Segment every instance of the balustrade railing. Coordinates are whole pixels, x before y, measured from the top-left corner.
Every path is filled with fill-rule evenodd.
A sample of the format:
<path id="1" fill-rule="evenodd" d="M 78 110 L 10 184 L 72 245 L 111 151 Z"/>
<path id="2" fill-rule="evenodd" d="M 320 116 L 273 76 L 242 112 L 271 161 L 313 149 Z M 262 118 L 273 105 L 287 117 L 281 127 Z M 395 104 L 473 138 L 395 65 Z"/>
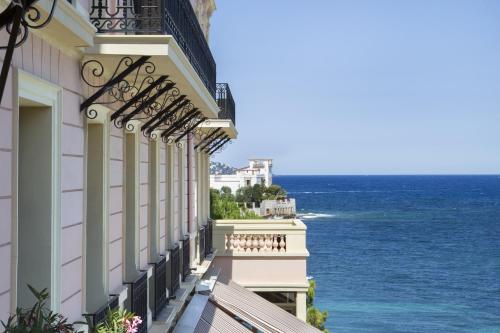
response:
<path id="1" fill-rule="evenodd" d="M 182 280 L 184 281 L 186 278 L 190 273 L 190 241 L 189 236 L 186 236 L 182 241 L 183 246 L 182 247 Z"/>
<path id="2" fill-rule="evenodd" d="M 254 253 L 265 252 L 286 252 L 286 235 L 282 234 L 234 234 L 225 234 L 224 250 L 228 251 Z"/>
<path id="3" fill-rule="evenodd" d="M 131 294 L 131 310 L 135 315 L 140 316 L 142 320 L 143 320 L 138 329 L 137 333 L 143 333 L 147 332 L 147 311 L 148 307 L 147 300 L 148 289 L 147 284 L 147 272 L 141 272 L 141 274 L 137 277 L 135 281 L 127 283 L 129 286 Z"/>
<path id="4" fill-rule="evenodd" d="M 209 219 L 206 226 L 205 227 L 205 254 L 206 256 L 212 253 L 213 251 L 213 221 L 210 219 Z"/>
<path id="5" fill-rule="evenodd" d="M 167 269 L 166 258 L 163 256 L 161 256 L 158 261 L 154 263 L 154 284 L 155 282 L 154 291 L 154 300 L 153 319 L 157 320 L 156 319 L 158 315 L 168 302 L 166 291 L 167 275 Z"/>
<path id="6" fill-rule="evenodd" d="M 105 320 L 107 315 L 108 311 L 118 308 L 119 304 L 119 300 L 118 296 L 112 296 L 108 302 L 103 306 L 93 313 L 85 315 L 89 317 L 90 317 L 94 326 L 98 326 L 97 325 Z"/>
<path id="7" fill-rule="evenodd" d="M 213 97 L 215 97 L 216 85 L 216 65 L 209 47 L 195 13 L 189 0 L 92 0 L 90 15 L 91 22 L 97 29 L 98 33 L 117 33 L 142 35 L 147 34 L 168 34 L 173 36 Z"/>
<path id="8" fill-rule="evenodd" d="M 306 232 L 307 228 L 302 221 L 295 219 L 280 219 L 278 220 L 218 220 L 214 222 L 214 229 L 213 233 L 214 241 L 214 247 L 218 250 L 217 256 L 273 256 L 296 257 L 308 256 L 308 252 L 306 246 Z"/>
<path id="9" fill-rule="evenodd" d="M 218 117 L 220 119 L 228 119 L 232 120 L 234 126 L 235 124 L 235 103 L 230 89 L 228 83 L 217 83 L 216 88 L 216 100 L 220 110 Z"/>
<path id="10" fill-rule="evenodd" d="M 174 295 L 177 290 L 179 289 L 180 285 L 179 277 L 180 267 L 180 254 L 179 247 L 177 244 L 175 247 L 170 250 L 171 271 L 170 278 L 170 289 L 169 291 L 170 295 Z"/>
<path id="11" fill-rule="evenodd" d="M 205 258 L 206 254 L 205 250 L 206 244 L 205 246 L 206 239 L 205 234 L 206 236 L 206 226 L 200 226 L 199 231 L 198 237 L 199 239 L 199 253 L 200 263 Z"/>

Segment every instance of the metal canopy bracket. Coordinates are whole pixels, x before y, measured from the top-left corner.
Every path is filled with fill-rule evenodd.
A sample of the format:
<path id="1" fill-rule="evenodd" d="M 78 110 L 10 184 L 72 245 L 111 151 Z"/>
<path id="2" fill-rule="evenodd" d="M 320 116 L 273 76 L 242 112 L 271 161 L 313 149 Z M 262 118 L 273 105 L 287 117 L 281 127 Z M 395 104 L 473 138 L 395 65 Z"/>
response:
<path id="1" fill-rule="evenodd" d="M 157 98 L 158 98 L 163 94 L 171 89 L 175 84 L 173 83 L 169 83 L 164 87 L 159 90 L 156 94 L 146 100 L 143 101 L 136 109 L 129 113 L 125 115 L 120 123 L 117 123 L 118 128 L 119 127 L 131 120 L 134 116 L 138 114 L 147 108 L 151 106 L 151 104 L 155 102 Z"/>
<path id="2" fill-rule="evenodd" d="M 148 132 L 146 133 L 150 133 L 153 131 L 159 126 L 166 120 L 172 116 L 179 110 L 188 104 L 190 100 L 184 100 L 185 96 L 186 95 L 182 95 L 172 102 L 144 124 L 142 125 L 141 130 Z M 170 109 L 180 102 L 173 110 Z"/>
<path id="3" fill-rule="evenodd" d="M 221 128 L 217 128 L 211 133 L 207 135 L 202 139 L 201 139 L 199 143 L 194 146 L 194 149 L 196 149 L 201 145 L 202 145 L 215 135 L 221 131 Z"/>
<path id="4" fill-rule="evenodd" d="M 167 76 L 160 76 L 160 78 L 156 80 L 146 88 L 136 95 L 120 108 L 111 115 L 111 120 L 115 120 L 129 108 L 134 104 L 145 97 L 154 88 L 159 85 L 165 80 L 166 80 Z"/>
<path id="5" fill-rule="evenodd" d="M 215 141 L 204 150 L 207 154 L 208 153 L 213 149 L 219 145 L 220 143 L 230 137 L 226 136 L 228 135 L 225 135 L 223 136 L 217 140 L 213 140 Z"/>
<path id="6" fill-rule="evenodd" d="M 208 141 L 205 145 L 202 146 L 200 150 L 202 151 L 206 149 L 208 147 L 214 142 L 218 139 L 225 135 L 225 134 L 226 133 L 222 132 L 216 136 Z"/>
<path id="7" fill-rule="evenodd" d="M 0 104 L 2 100 L 12 60 L 14 49 L 23 44 L 28 38 L 29 29 L 40 29 L 48 25 L 52 19 L 57 4 L 57 0 L 53 0 L 51 9 L 45 20 L 39 23 L 42 18 L 40 11 L 34 5 L 36 0 L 13 0 L 0 15 L 0 30 L 5 28 L 9 36 L 8 43 L 4 46 L 0 46 L 0 50 L 5 50 L 5 54 L 0 75 Z"/>
<path id="8" fill-rule="evenodd" d="M 183 116 L 171 125 L 169 128 L 165 129 L 161 135 L 162 137 L 168 139 L 169 136 L 175 133 L 175 131 L 179 129 L 186 124 L 192 119 L 202 113 L 199 110 L 195 108 L 190 112 L 188 112 Z"/>
<path id="9" fill-rule="evenodd" d="M 184 133 L 178 137 L 175 141 L 177 143 L 185 136 L 189 133 L 191 133 L 198 125 L 207 120 L 207 118 L 206 117 L 202 117 L 201 119 L 196 122 L 184 131 Z"/>
<path id="10" fill-rule="evenodd" d="M 100 86 L 94 85 L 94 83 L 87 80 L 84 72 L 88 66 L 97 65 L 97 68 L 92 68 L 91 71 L 92 75 L 96 78 L 101 77 L 104 73 L 104 69 L 102 64 L 96 60 L 91 60 L 87 61 L 82 65 L 81 76 L 88 85 L 92 87 L 100 87 L 97 91 L 83 102 L 80 107 L 80 111 L 86 110 L 91 105 L 99 98 L 111 90 L 113 86 L 125 80 L 126 77 L 131 74 L 134 70 L 138 69 L 146 63 L 150 56 L 141 56 L 138 60 L 134 61 L 129 57 L 122 58 L 118 64 L 111 78 L 104 84 Z M 125 69 L 118 73 L 122 64 L 125 65 Z M 129 84 L 127 81 L 126 83 L 127 87 Z"/>
<path id="11" fill-rule="evenodd" d="M 210 155 L 212 155 L 213 154 L 223 147 L 227 142 L 231 140 L 229 137 L 227 138 L 221 142 L 214 148 L 207 153 Z"/>

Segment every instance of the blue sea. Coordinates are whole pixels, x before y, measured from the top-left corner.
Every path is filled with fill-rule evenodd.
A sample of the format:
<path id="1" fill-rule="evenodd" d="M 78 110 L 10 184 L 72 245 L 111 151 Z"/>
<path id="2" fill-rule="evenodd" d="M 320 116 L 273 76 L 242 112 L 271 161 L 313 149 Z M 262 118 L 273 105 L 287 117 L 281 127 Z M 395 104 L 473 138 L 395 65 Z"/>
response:
<path id="1" fill-rule="evenodd" d="M 500 176 L 274 176 L 273 182 L 283 186 L 297 201 L 298 212 L 308 228 L 307 245 L 311 255 L 308 261 L 308 275 L 313 276 L 317 283 L 316 306 L 329 312 L 327 327 L 333 333 L 395 332 L 465 332 L 500 333 Z"/>

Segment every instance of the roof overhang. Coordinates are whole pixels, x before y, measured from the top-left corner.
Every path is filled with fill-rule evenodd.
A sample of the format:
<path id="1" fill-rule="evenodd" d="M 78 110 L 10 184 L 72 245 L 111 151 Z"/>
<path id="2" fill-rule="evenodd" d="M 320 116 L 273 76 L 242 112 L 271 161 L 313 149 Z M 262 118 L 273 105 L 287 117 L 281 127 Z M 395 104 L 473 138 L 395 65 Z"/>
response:
<path id="1" fill-rule="evenodd" d="M 227 119 L 210 119 L 197 126 L 200 128 L 210 130 L 215 128 L 219 128 L 231 139 L 236 139 L 238 134 L 238 133 L 232 121 Z"/>
<path id="2" fill-rule="evenodd" d="M 99 61 L 104 69 L 103 77 L 111 77 L 115 68 L 117 63 L 121 59 L 126 56 L 136 60 L 143 56 L 150 56 L 149 61 L 154 64 L 155 68 L 154 75 L 167 75 L 170 80 L 176 83 L 176 87 L 190 100 L 192 104 L 197 107 L 206 118 L 216 118 L 219 111 L 219 108 L 214 98 L 209 92 L 200 78 L 173 37 L 169 35 L 99 35 L 94 38 L 94 46 L 86 49 L 83 62 L 91 60 Z"/>

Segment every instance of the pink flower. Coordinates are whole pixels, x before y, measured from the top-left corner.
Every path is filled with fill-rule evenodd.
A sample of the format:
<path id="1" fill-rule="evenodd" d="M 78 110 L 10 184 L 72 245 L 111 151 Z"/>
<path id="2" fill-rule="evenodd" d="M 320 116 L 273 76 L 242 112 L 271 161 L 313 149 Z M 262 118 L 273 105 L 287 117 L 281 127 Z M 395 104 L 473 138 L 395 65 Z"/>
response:
<path id="1" fill-rule="evenodd" d="M 141 316 L 135 316 L 133 317 L 133 321 L 132 325 L 135 326 L 137 326 L 141 324 L 142 322 L 141 318 L 139 317 Z"/>
<path id="2" fill-rule="evenodd" d="M 138 329 L 138 327 L 142 322 L 141 318 L 139 316 L 135 316 L 131 319 L 133 320 L 124 319 L 124 324 L 126 331 L 126 333 L 137 333 Z"/>

